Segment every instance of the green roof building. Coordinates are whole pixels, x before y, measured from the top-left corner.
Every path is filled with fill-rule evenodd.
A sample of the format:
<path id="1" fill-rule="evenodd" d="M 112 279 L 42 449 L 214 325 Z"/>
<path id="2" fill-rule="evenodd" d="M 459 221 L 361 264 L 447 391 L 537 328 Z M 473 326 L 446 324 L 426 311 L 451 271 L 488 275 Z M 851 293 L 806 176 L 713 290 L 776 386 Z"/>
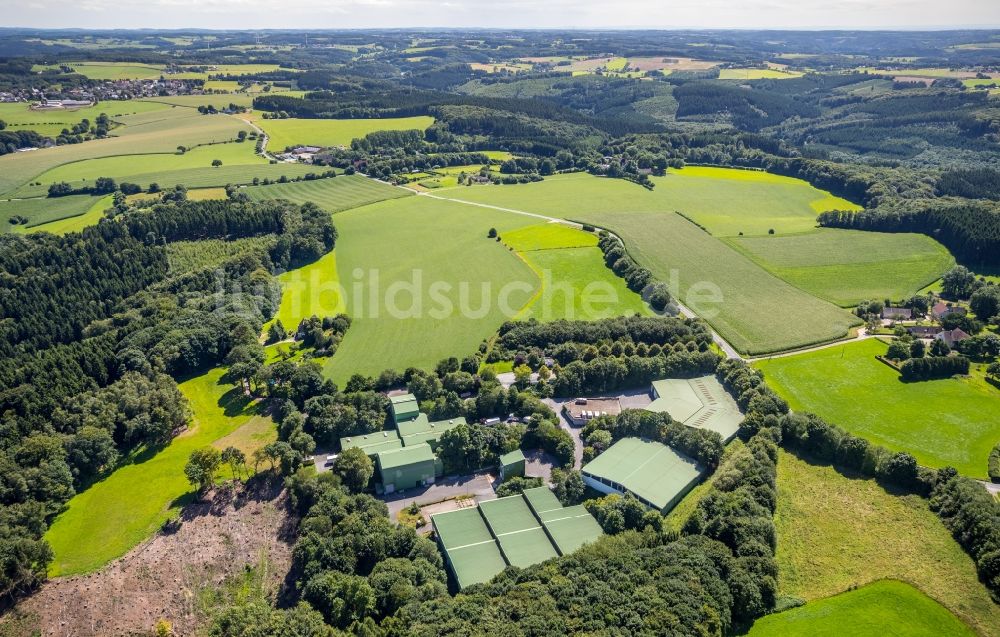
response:
<path id="1" fill-rule="evenodd" d="M 668 413 L 672 419 L 691 427 L 716 431 L 727 442 L 735 437 L 743 420 L 743 416 L 735 400 L 713 374 L 703 377 L 688 379 L 665 379 L 652 382 L 651 394 L 653 398 L 652 403 L 645 408 L 649 411 Z"/>
<path id="2" fill-rule="evenodd" d="M 395 431 L 389 430 L 385 430 L 368 434 L 345 437 L 340 439 L 340 446 L 342 450 L 356 447 L 362 449 L 367 455 L 372 456 L 380 452 L 393 450 L 402 448 L 403 444 Z"/>
<path id="3" fill-rule="evenodd" d="M 633 438 L 623 438 L 582 468 L 583 477 L 586 484 L 603 493 L 632 494 L 649 507 L 667 513 L 697 484 L 704 472 L 704 468 L 688 457 L 659 442 Z"/>
<path id="4" fill-rule="evenodd" d="M 439 421 L 430 421 L 426 415 L 421 413 L 415 419 L 397 424 L 397 432 L 402 441 L 403 446 L 411 446 L 416 444 L 427 443 L 436 448 L 438 441 L 443 433 L 460 425 L 467 424 L 466 418 L 460 417 Z"/>
<path id="5" fill-rule="evenodd" d="M 390 398 L 391 410 L 394 422 L 398 427 L 400 423 L 406 422 L 415 419 L 420 415 L 418 401 L 414 395 L 410 393 Z"/>
<path id="6" fill-rule="evenodd" d="M 489 580 L 509 565 L 523 568 L 558 556 L 565 555 L 598 538 L 602 532 L 596 521 L 582 506 L 564 508 L 546 486 L 525 490 L 523 494 L 482 502 L 478 507 L 461 509 L 435 515 L 431 519 L 439 543 L 459 589 Z"/>
<path id="7" fill-rule="evenodd" d="M 523 453 L 519 448 L 515 450 L 500 456 L 499 461 L 500 474 L 501 480 L 506 480 L 515 476 L 524 476 L 526 459 Z"/>
<path id="8" fill-rule="evenodd" d="M 438 461 L 429 445 L 425 443 L 393 450 L 383 451 L 376 454 L 376 463 L 381 480 L 382 486 L 386 494 L 434 483 L 436 475 L 440 474 Z"/>

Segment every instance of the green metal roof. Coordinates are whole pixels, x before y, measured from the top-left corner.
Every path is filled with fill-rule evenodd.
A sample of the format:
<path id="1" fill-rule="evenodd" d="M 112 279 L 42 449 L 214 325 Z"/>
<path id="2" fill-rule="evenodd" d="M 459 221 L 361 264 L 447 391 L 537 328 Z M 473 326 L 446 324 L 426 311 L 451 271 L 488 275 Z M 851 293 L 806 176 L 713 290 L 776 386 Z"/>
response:
<path id="1" fill-rule="evenodd" d="M 402 448 L 403 444 L 398 437 L 395 431 L 389 430 L 382 431 L 364 435 L 345 437 L 340 439 L 340 445 L 342 450 L 354 447 L 362 448 L 369 456 L 383 451 L 388 451 Z"/>
<path id="2" fill-rule="evenodd" d="M 732 396 L 713 375 L 690 379 L 668 379 L 653 381 L 652 385 L 656 398 L 645 409 L 659 413 L 666 412 L 675 420 L 689 426 L 718 432 L 727 442 L 736 435 L 743 417 L 738 405 Z"/>
<path id="3" fill-rule="evenodd" d="M 576 507 L 568 507 L 562 510 L 561 514 L 554 519 L 543 522 L 546 531 L 559 551 L 560 555 L 566 555 L 578 549 L 585 544 L 596 541 L 602 535 L 602 530 L 600 526 L 590 513 L 581 505 Z"/>
<path id="4" fill-rule="evenodd" d="M 505 534 L 539 527 L 540 523 L 532 512 L 524 498 L 520 494 L 481 503 L 479 508 L 482 514 L 494 535 L 499 536 Z"/>
<path id="5" fill-rule="evenodd" d="M 435 457 L 429 445 L 425 444 L 419 444 L 412 446 L 386 451 L 379 452 L 376 457 L 380 470 L 385 471 L 424 462 L 434 462 Z"/>
<path id="6" fill-rule="evenodd" d="M 507 466 L 515 464 L 519 462 L 524 462 L 526 459 L 523 453 L 519 448 L 513 451 L 499 456 L 499 464 L 502 466 Z"/>
<path id="7" fill-rule="evenodd" d="M 497 539 L 504 556 L 511 565 L 523 568 L 536 564 L 559 555 L 543 528 L 537 527 L 505 534 L 498 535 Z"/>
<path id="8" fill-rule="evenodd" d="M 450 551 L 465 546 L 494 540 L 492 535 L 477 507 L 471 507 L 437 514 L 432 517 L 432 523 L 442 545 L 446 549 Z"/>
<path id="9" fill-rule="evenodd" d="M 421 413 L 415 419 L 403 422 L 397 423 L 397 429 L 399 436 L 405 439 L 411 437 L 419 435 L 425 435 L 438 436 L 445 431 L 452 429 L 462 424 L 467 424 L 466 420 L 460 417 L 447 420 L 435 421 L 430 421 L 426 415 Z"/>
<path id="10" fill-rule="evenodd" d="M 417 417 L 419 413 L 419 405 L 415 396 L 411 394 L 404 394 L 406 395 L 397 396 L 390 398 L 392 412 L 394 421 L 397 425 L 401 422 L 407 421 Z"/>
<path id="11" fill-rule="evenodd" d="M 449 551 L 451 566 L 457 582 L 460 589 L 475 584 L 487 582 L 506 568 L 507 564 L 496 542 L 492 540 L 479 544 L 470 545 Z"/>
<path id="12" fill-rule="evenodd" d="M 703 472 L 703 468 L 693 460 L 675 451 L 662 443 L 634 438 L 623 438 L 582 468 L 583 473 L 596 478 L 603 478 L 619 485 L 648 502 L 658 509 L 663 509 L 680 494 L 685 493 Z"/>
<path id="13" fill-rule="evenodd" d="M 561 510 L 563 507 L 552 491 L 548 487 L 543 486 L 524 490 L 523 495 L 536 515 L 543 519 L 542 515 L 546 512 L 554 510 Z"/>

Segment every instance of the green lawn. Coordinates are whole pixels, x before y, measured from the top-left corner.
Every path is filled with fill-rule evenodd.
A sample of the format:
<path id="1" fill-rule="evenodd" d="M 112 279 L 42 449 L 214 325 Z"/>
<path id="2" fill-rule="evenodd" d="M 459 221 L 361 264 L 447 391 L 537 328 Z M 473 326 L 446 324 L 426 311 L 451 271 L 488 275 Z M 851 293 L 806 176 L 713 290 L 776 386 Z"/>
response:
<path id="1" fill-rule="evenodd" d="M 78 232 L 88 226 L 97 224 L 104 216 L 104 212 L 113 206 L 113 195 L 108 195 L 97 199 L 90 197 L 92 204 L 83 214 L 67 217 L 37 225 L 18 226 L 15 231 L 22 232 L 48 232 L 59 235 L 71 232 Z"/>
<path id="2" fill-rule="evenodd" d="M 405 130 L 416 129 L 423 130 L 433 124 L 433 118 L 428 116 L 372 119 L 271 119 L 255 118 L 255 123 L 267 132 L 269 138 L 268 149 L 276 153 L 288 147 L 300 145 L 327 146 L 348 146 L 353 139 L 362 137 L 372 132 L 387 130 Z"/>
<path id="3" fill-rule="evenodd" d="M 986 588 L 979 582 L 974 563 L 953 538 L 922 497 L 915 495 L 892 495 L 873 480 L 840 473 L 831 467 L 812 464 L 781 450 L 778 466 L 778 503 L 775 519 L 779 573 L 779 593 L 804 599 L 809 603 L 841 593 L 853 586 L 862 586 L 884 579 L 895 579 L 907 582 L 940 603 L 983 636 L 1000 636 L 1000 606 L 993 602 Z M 882 634 L 893 635 L 892 626 L 883 626 Z M 836 634 L 853 635 L 846 629 Z"/>
<path id="4" fill-rule="evenodd" d="M 932 467 L 953 466 L 966 475 L 985 479 L 989 452 L 1000 438 L 1000 390 L 986 382 L 981 371 L 974 369 L 970 378 L 956 378 L 910 383 L 901 382 L 896 371 L 875 359 L 876 355 L 886 353 L 886 345 L 873 339 L 794 356 L 759 361 L 754 365 L 764 372 L 769 383 L 795 410 L 812 412 L 874 443 L 913 454 L 921 464 Z"/>
<path id="5" fill-rule="evenodd" d="M 182 470 L 191 452 L 232 433 L 252 419 L 255 409 L 240 392 L 221 382 L 222 369 L 216 369 L 180 384 L 181 390 L 190 402 L 194 417 L 189 429 L 177 437 L 164 449 L 147 457 L 143 454 L 70 500 L 65 511 L 54 520 L 45 536 L 56 557 L 50 567 L 50 576 L 68 575 L 91 572 L 120 556 L 151 535 L 188 500 L 192 492 Z"/>
<path id="6" fill-rule="evenodd" d="M 541 223 L 505 233 L 501 238 L 505 244 L 520 252 L 551 249 L 587 247 L 595 247 L 598 243 L 598 237 L 595 233 L 586 232 L 562 223 Z"/>
<path id="7" fill-rule="evenodd" d="M 252 200 L 285 199 L 296 203 L 313 202 L 329 212 L 337 212 L 389 199 L 411 196 L 413 192 L 384 184 L 360 175 L 343 175 L 339 177 L 292 183 L 248 187 L 245 191 Z"/>
<path id="8" fill-rule="evenodd" d="M 52 198 L 39 198 L 4 201 L 0 201 L 0 233 L 14 231 L 26 231 L 35 226 L 49 222 L 86 214 L 100 199 L 87 195 L 73 195 L 64 197 Z M 9 219 L 17 214 L 28 219 L 28 224 L 16 225 L 9 223 Z"/>
<path id="9" fill-rule="evenodd" d="M 64 65 L 72 67 L 75 73 L 96 80 L 147 80 L 158 79 L 163 73 L 164 67 L 159 65 L 152 65 L 141 63 L 119 62 L 108 63 L 104 62 L 65 62 Z"/>
<path id="10" fill-rule="evenodd" d="M 888 634 L 900 637 L 973 637 L 977 634 L 934 600 L 904 582 L 887 580 L 873 583 L 859 589 L 847 592 L 758 620 L 747 634 L 751 637 L 832 637 L 843 635 L 854 637 L 883 637 Z"/>
<path id="11" fill-rule="evenodd" d="M 739 237 L 730 239 L 731 243 L 773 274 L 810 293 L 845 307 L 857 305 L 861 301 L 871 299 L 899 299 L 911 296 L 937 279 L 955 264 L 955 260 L 945 247 L 926 235 L 901 233 L 895 234 L 833 229 L 820 229 L 809 233 L 758 237 Z"/>

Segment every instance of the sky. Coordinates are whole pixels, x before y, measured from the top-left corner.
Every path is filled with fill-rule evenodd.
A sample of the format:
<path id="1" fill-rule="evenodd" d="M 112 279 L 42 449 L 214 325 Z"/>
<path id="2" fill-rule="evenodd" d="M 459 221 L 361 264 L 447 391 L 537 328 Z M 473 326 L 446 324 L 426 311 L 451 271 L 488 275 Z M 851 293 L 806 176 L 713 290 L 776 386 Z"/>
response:
<path id="1" fill-rule="evenodd" d="M 2 0 L 5 26 L 53 28 L 104 28 L 309 29 L 446 27 L 531 28 L 689 28 L 796 29 L 839 28 L 884 29 L 1000 28 L 1000 0 L 845 0 L 387 0 Z"/>

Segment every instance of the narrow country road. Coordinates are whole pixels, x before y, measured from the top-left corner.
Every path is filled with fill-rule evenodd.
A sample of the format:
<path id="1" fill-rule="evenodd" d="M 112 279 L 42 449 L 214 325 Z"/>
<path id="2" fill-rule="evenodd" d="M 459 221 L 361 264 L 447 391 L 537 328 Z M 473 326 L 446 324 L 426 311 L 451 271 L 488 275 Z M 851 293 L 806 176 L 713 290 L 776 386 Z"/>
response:
<path id="1" fill-rule="evenodd" d="M 868 335 L 865 327 L 860 328 L 857 336 L 853 338 L 844 339 L 806 348 L 747 358 L 747 362 L 753 362 L 778 358 L 793 356 L 840 346 L 871 339 L 878 338 L 877 335 Z"/>

